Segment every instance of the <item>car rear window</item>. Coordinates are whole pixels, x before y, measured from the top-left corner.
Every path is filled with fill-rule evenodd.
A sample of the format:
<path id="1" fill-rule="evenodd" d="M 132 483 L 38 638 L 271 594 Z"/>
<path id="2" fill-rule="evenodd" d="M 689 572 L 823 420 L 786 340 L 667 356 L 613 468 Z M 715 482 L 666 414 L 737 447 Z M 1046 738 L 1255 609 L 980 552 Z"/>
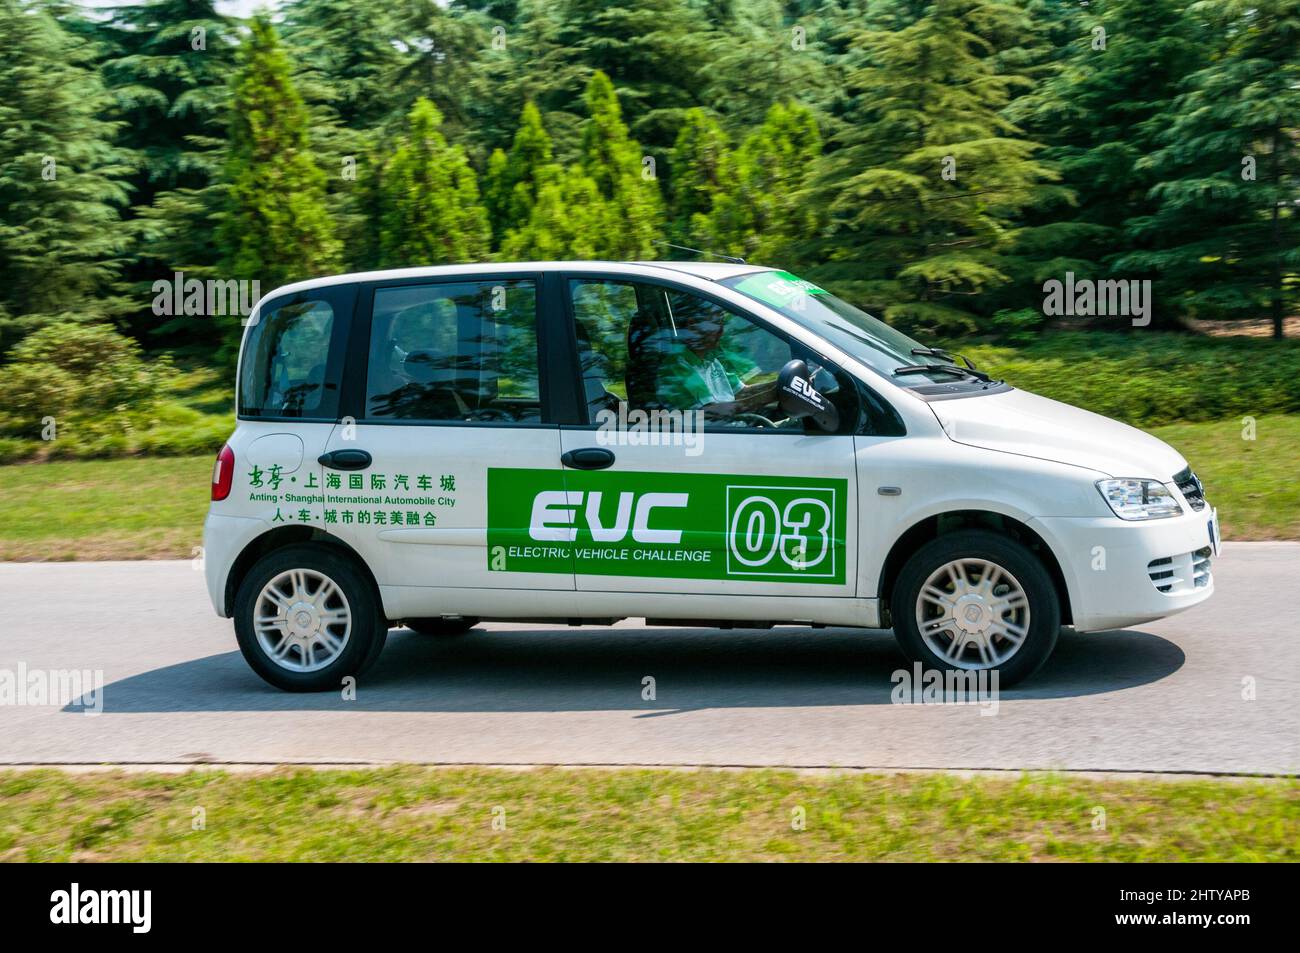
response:
<path id="1" fill-rule="evenodd" d="M 491 424 L 527 423 L 541 421 L 536 288 L 532 280 L 480 280 L 397 286 L 375 290 L 367 378 L 366 419 Z"/>
<path id="2" fill-rule="evenodd" d="M 239 412 L 243 416 L 336 419 L 338 411 L 338 389 L 327 384 L 327 366 L 335 325 L 335 310 L 327 300 L 303 300 L 283 304 L 261 313 L 246 337 L 241 368 Z"/>

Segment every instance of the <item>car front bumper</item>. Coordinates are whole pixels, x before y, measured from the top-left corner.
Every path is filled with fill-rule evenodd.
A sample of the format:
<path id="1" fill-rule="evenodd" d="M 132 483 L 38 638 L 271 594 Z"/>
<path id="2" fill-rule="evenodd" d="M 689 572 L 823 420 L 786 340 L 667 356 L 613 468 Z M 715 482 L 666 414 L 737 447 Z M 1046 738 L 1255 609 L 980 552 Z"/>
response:
<path id="1" fill-rule="evenodd" d="M 1217 522 L 1211 507 L 1165 520 L 1126 521 L 1113 517 L 1035 519 L 1030 523 L 1052 548 L 1061 567 L 1070 600 L 1073 624 L 1081 632 L 1125 627 L 1175 614 L 1207 600 L 1215 589 L 1211 566 L 1217 545 Z"/>

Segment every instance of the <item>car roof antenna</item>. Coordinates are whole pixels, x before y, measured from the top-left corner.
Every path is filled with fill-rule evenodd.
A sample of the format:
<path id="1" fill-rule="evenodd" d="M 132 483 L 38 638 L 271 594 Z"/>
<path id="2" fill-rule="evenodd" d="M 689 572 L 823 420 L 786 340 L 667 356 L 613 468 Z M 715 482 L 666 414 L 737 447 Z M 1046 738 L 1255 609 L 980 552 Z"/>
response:
<path id="1" fill-rule="evenodd" d="M 745 258 L 691 248 L 684 246 L 663 241 L 653 241 L 654 245 L 662 246 L 689 252 L 699 255 L 709 256 L 721 259 L 734 264 L 746 264 Z"/>

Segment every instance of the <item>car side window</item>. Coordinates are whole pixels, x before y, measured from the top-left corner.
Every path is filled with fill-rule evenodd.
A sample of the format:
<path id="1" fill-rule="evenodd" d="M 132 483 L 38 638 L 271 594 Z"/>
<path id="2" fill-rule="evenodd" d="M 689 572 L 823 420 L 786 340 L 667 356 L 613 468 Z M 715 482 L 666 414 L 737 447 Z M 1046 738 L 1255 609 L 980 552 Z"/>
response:
<path id="1" fill-rule="evenodd" d="M 701 411 L 711 426 L 802 429 L 801 422 L 786 419 L 779 407 L 775 378 L 792 356 L 790 342 L 715 302 L 685 290 L 652 284 L 608 279 L 574 279 L 569 282 L 584 394 L 590 421 L 602 410 L 616 410 L 622 401 L 630 410 Z"/>
<path id="2" fill-rule="evenodd" d="M 537 327 L 537 293 L 532 280 L 487 280 L 380 288 L 375 290 L 367 376 L 366 410 L 367 418 L 431 422 L 511 423 L 541 421 Z"/>
<path id="3" fill-rule="evenodd" d="M 245 341 L 239 389 L 239 413 L 243 416 L 336 419 L 338 406 L 338 390 L 327 385 L 326 371 L 335 322 L 335 311 L 326 300 L 300 300 L 286 303 L 260 312 Z"/>

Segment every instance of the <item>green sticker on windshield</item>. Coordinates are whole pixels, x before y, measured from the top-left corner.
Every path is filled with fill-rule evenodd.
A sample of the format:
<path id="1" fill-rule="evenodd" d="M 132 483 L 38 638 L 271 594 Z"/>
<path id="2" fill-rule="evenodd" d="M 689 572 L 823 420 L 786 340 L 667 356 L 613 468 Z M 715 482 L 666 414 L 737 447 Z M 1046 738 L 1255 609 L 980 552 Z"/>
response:
<path id="1" fill-rule="evenodd" d="M 775 307 L 786 307 L 803 295 L 810 294 L 826 294 L 825 290 L 810 282 L 784 271 L 770 271 L 759 273 L 746 278 L 735 285 L 736 290 Z"/>

